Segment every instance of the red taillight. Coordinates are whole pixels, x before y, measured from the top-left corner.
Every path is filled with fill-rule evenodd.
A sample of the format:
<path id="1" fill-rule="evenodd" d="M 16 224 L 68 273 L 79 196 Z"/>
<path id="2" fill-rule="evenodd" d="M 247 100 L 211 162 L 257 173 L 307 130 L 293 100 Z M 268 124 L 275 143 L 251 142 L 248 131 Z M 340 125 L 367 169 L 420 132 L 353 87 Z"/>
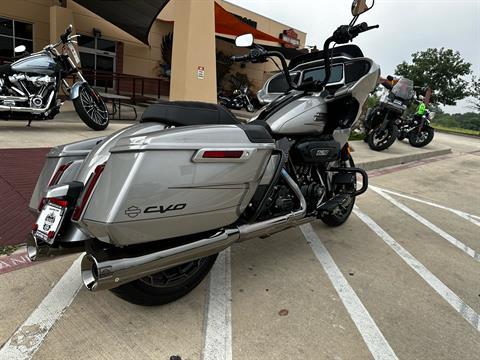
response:
<path id="1" fill-rule="evenodd" d="M 53 231 L 49 231 L 47 235 L 48 239 L 53 239 L 55 236 L 55 232 Z"/>
<path id="2" fill-rule="evenodd" d="M 229 159 L 238 159 L 242 157 L 243 155 L 243 151 L 205 151 L 202 156 L 203 158 L 216 159 L 220 159 L 224 158 Z"/>
<path id="3" fill-rule="evenodd" d="M 68 207 L 68 202 L 67 200 L 63 200 L 55 198 L 52 198 L 48 199 L 49 202 L 57 205 L 63 207 Z"/>
<path id="4" fill-rule="evenodd" d="M 94 173 L 90 177 L 85 186 L 83 193 L 76 203 L 78 204 L 75 208 L 72 216 L 72 220 L 77 221 L 79 220 L 88 201 L 105 167 L 105 163 L 96 167 Z"/>
<path id="5" fill-rule="evenodd" d="M 72 163 L 73 162 L 69 162 L 60 166 L 50 181 L 48 186 L 52 186 L 57 184 L 59 181 L 61 177 L 66 170 Z"/>

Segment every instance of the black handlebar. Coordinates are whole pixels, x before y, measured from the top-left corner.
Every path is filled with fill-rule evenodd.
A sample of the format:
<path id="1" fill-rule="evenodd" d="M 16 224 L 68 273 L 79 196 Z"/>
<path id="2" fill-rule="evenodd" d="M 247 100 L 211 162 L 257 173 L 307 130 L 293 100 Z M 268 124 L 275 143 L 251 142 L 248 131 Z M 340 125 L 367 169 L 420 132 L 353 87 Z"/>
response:
<path id="1" fill-rule="evenodd" d="M 260 46 L 256 45 L 248 54 L 240 56 L 232 56 L 231 60 L 235 62 L 248 62 L 257 63 L 267 61 L 267 58 L 274 56 L 280 59 L 287 82 L 291 89 L 304 90 L 309 89 L 315 91 L 321 91 L 329 81 L 331 75 L 330 46 L 332 42 L 339 44 L 345 44 L 351 41 L 361 33 L 374 29 L 379 28 L 379 25 L 369 26 L 364 22 L 355 26 L 349 25 L 343 25 L 336 29 L 333 35 L 325 41 L 323 50 L 324 54 L 325 77 L 323 81 L 321 82 L 316 81 L 308 83 L 308 86 L 298 86 L 293 83 L 286 61 L 285 56 L 281 53 L 277 51 L 267 51 Z"/>

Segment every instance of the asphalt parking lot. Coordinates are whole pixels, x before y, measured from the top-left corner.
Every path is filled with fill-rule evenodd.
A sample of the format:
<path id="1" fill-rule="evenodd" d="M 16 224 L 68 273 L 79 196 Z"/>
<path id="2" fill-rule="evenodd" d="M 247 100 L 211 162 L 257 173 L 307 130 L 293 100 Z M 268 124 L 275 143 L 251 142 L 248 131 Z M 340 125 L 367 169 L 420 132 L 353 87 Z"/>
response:
<path id="1" fill-rule="evenodd" d="M 453 154 L 370 172 L 371 189 L 358 199 L 355 213 L 343 227 L 331 229 L 318 222 L 265 238 L 235 245 L 231 250 L 221 254 L 209 278 L 189 295 L 173 304 L 150 308 L 135 306 L 118 299 L 109 292 L 90 293 L 81 287 L 77 255 L 23 268 L 0 275 L 0 345 L 0 359 L 24 358 L 45 359 L 169 359 L 173 354 L 183 359 L 477 359 L 480 352 L 480 280 L 479 276 L 480 248 L 480 192 L 478 188 L 480 161 L 480 140 L 437 133 L 436 141 L 452 147 Z"/>

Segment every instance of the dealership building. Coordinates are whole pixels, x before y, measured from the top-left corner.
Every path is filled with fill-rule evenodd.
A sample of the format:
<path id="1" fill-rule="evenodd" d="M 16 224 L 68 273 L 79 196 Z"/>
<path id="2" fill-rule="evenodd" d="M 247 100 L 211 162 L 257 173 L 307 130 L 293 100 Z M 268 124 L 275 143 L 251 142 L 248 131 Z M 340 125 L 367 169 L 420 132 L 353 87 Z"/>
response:
<path id="1" fill-rule="evenodd" d="M 82 66 L 88 80 L 97 86 L 115 92 L 154 97 L 168 96 L 170 88 L 170 76 L 175 67 L 171 62 L 172 41 L 175 37 L 175 23 L 178 19 L 179 13 L 169 9 L 184 0 L 172 0 L 160 13 L 153 22 L 147 41 L 142 41 L 84 7 L 73 0 L 18 0 L 0 2 L 0 59 L 6 61 L 14 55 L 13 47 L 24 44 L 29 52 L 41 50 L 46 44 L 57 41 L 60 35 L 68 24 L 72 24 L 76 33 L 82 35 L 78 42 Z M 228 64 L 228 57 L 245 53 L 245 49 L 235 48 L 234 39 L 236 35 L 249 32 L 253 33 L 257 43 L 283 52 L 289 59 L 299 55 L 305 47 L 306 33 L 261 15 L 222 0 L 216 0 L 214 4 L 215 22 L 215 47 L 218 72 L 220 67 L 229 74 L 245 74 L 253 91 L 258 90 L 264 82 L 273 72 L 278 71 L 273 63 L 257 64 Z M 228 74 L 220 86 L 228 87 Z M 209 71 L 199 64 L 197 71 Z M 196 6 L 204 0 L 197 0 Z M 110 1 L 113 7 L 116 1 Z M 191 42 L 198 40 L 192 37 Z"/>

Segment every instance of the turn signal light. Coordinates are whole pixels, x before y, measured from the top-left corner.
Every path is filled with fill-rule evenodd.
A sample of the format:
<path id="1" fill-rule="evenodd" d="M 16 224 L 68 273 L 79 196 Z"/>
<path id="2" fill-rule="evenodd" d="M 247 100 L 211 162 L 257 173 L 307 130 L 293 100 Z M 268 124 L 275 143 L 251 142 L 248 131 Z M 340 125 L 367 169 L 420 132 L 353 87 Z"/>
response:
<path id="1" fill-rule="evenodd" d="M 243 155 L 243 151 L 204 151 L 202 158 L 219 159 L 223 158 L 232 159 L 238 159 L 242 157 Z"/>
<path id="2" fill-rule="evenodd" d="M 53 231 L 49 231 L 47 235 L 47 236 L 49 239 L 53 239 L 55 236 L 55 232 Z"/>
<path id="3" fill-rule="evenodd" d="M 77 221 L 79 220 L 89 199 L 92 194 L 96 184 L 98 181 L 105 167 L 105 163 L 96 167 L 94 171 L 90 176 L 85 186 L 83 193 L 76 203 L 78 204 L 75 208 L 72 216 L 72 220 Z"/>
<path id="4" fill-rule="evenodd" d="M 32 227 L 32 232 L 36 232 L 38 229 L 38 225 L 36 222 Z"/>

